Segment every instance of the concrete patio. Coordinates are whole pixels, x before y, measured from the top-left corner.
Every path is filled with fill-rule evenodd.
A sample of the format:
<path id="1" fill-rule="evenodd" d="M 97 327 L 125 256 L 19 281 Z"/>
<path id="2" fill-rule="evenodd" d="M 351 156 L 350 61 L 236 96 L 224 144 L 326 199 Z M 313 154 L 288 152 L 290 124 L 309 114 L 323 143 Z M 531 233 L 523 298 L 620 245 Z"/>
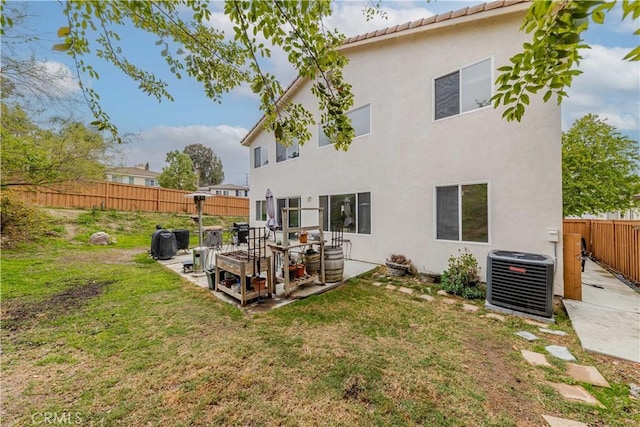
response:
<path id="1" fill-rule="evenodd" d="M 267 298 L 266 291 L 263 298 L 248 304 L 244 307 L 250 312 L 263 311 L 281 307 L 294 302 L 297 300 L 328 291 L 341 285 L 347 280 L 371 270 L 377 267 L 377 264 L 362 262 L 349 259 L 345 259 L 344 266 L 343 280 L 339 282 L 327 283 L 323 285 L 315 284 L 307 284 L 296 288 L 287 298 L 284 294 L 284 284 L 276 284 L 276 291 L 272 298 Z M 198 286 L 208 289 L 208 279 L 206 274 L 195 274 L 191 272 L 183 273 L 183 262 L 192 260 L 192 255 L 190 251 L 189 253 L 181 253 L 168 260 L 159 260 L 158 262 L 173 271 L 179 274 L 187 280 Z M 239 301 L 222 292 L 218 292 L 211 290 L 212 294 L 222 301 L 239 306 Z M 215 264 L 215 259 L 210 255 L 209 261 Z"/>
<path id="2" fill-rule="evenodd" d="M 574 328 L 584 349 L 588 351 L 640 363 L 640 294 L 619 280 L 609 272 L 590 260 L 586 261 L 585 270 L 582 274 L 582 301 L 562 300 L 565 306 Z"/>

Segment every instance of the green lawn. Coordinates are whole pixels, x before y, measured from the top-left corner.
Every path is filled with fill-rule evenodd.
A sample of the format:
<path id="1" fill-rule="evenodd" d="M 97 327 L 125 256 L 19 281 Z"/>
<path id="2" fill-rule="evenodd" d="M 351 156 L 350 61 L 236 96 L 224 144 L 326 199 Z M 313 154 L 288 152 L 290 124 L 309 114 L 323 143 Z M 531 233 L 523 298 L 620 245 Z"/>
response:
<path id="1" fill-rule="evenodd" d="M 590 425 L 627 426 L 640 424 L 640 405 L 629 397 L 628 382 L 640 382 L 637 365 L 583 352 L 566 316 L 557 312 L 558 327 L 570 333 L 568 337 L 550 336 L 533 345 L 513 335 L 516 330 L 537 331 L 517 317 L 507 316 L 506 323 L 482 317 L 484 309 L 471 314 L 460 310 L 461 299 L 456 305 L 444 304 L 439 296 L 434 303 L 371 285 L 375 281 L 391 281 L 383 276 L 370 274 L 350 281 L 338 289 L 269 312 L 250 316 L 179 277 L 147 257 L 150 224 L 158 219 L 142 220 L 137 231 L 130 214 L 111 213 L 85 225 L 75 219 L 76 237 L 56 238 L 50 242 L 2 252 L 2 425 L 29 425 L 44 413 L 71 414 L 84 425 L 311 425 L 542 426 L 541 413 L 582 421 Z M 572 383 L 562 362 L 551 360 L 553 368 L 530 367 L 520 356 L 520 349 L 539 350 L 551 343 L 567 345 L 583 364 L 595 364 L 612 385 L 612 390 L 583 385 L 605 405 L 604 409 L 563 400 L 546 382 Z M 83 240 L 93 229 L 103 227 L 123 221 L 121 232 L 113 228 L 117 243 L 108 247 L 88 247 Z M 397 283 L 425 290 L 429 287 L 409 278 Z"/>

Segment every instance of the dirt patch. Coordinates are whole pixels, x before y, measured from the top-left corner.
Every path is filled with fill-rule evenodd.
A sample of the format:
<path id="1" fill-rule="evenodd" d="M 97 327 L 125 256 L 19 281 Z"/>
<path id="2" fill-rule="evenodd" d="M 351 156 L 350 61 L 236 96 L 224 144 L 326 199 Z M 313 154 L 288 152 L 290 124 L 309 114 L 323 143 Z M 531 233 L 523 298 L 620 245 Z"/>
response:
<path id="1" fill-rule="evenodd" d="M 101 282 L 91 281 L 89 282 L 71 287 L 59 293 L 52 295 L 49 299 L 37 302 L 23 303 L 15 300 L 11 300 L 5 303 L 3 309 L 2 322 L 4 330 L 13 331 L 18 331 L 27 328 L 35 321 L 44 317 L 50 318 L 54 318 L 61 313 L 65 314 L 82 306 L 89 300 L 101 294 L 106 286 L 115 282 L 111 281 Z"/>
<path id="2" fill-rule="evenodd" d="M 517 422 L 517 426 L 540 426 L 541 408 L 529 395 L 536 392 L 531 388 L 531 378 L 524 378 L 527 374 L 508 362 L 509 358 L 509 352 L 514 349 L 498 344 L 492 340 L 474 337 L 467 340 L 466 345 L 477 355 L 483 355 L 476 359 L 476 363 L 467 364 L 471 376 L 476 379 L 478 387 L 486 393 L 487 398 L 485 406 L 490 414 L 509 413 Z"/>

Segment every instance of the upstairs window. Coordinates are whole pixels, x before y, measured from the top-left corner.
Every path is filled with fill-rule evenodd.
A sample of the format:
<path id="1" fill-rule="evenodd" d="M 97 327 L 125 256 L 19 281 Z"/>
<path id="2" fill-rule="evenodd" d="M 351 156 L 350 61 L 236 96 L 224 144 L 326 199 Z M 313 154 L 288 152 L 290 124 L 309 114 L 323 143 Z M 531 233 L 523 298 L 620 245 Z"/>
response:
<path id="1" fill-rule="evenodd" d="M 490 105 L 490 99 L 492 95 L 491 70 L 491 58 L 480 62 L 435 79 L 434 84 L 434 100 L 435 120 L 441 119 Z"/>
<path id="2" fill-rule="evenodd" d="M 350 111 L 346 114 L 351 120 L 355 133 L 355 138 L 371 133 L 371 109 L 370 103 L 364 106 Z M 325 134 L 321 123 L 318 128 L 319 142 L 319 147 L 327 146 L 332 144 L 328 137 Z"/>
<path id="3" fill-rule="evenodd" d="M 276 162 L 282 162 L 291 159 L 299 157 L 299 145 L 297 139 L 292 142 L 291 146 L 286 146 L 280 142 L 276 142 Z"/>
<path id="4" fill-rule="evenodd" d="M 254 149 L 254 168 L 259 168 L 267 165 L 268 163 L 268 148 L 265 144 L 265 146 L 261 146 Z"/>

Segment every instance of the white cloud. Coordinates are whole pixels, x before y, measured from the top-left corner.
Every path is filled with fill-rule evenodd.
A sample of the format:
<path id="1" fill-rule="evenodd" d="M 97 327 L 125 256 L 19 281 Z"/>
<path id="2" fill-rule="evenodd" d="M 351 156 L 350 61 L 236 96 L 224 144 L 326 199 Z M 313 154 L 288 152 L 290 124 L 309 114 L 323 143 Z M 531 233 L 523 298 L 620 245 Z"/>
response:
<path id="1" fill-rule="evenodd" d="M 175 150 L 182 151 L 187 145 L 198 143 L 210 148 L 222 160 L 225 176 L 225 182 L 245 185 L 249 164 L 249 149 L 239 143 L 246 134 L 248 129 L 224 125 L 216 126 L 194 125 L 181 127 L 159 126 L 141 131 L 138 136 L 137 141 L 131 143 L 123 149 L 126 160 L 126 165 L 131 166 L 136 164 L 149 162 L 151 170 L 159 172 L 166 166 L 166 153 Z"/>
<path id="2" fill-rule="evenodd" d="M 584 58 L 581 62 L 579 68 L 584 73 L 575 78 L 572 87 L 568 89 L 569 98 L 563 102 L 563 129 L 567 130 L 576 120 L 588 113 L 593 113 L 608 119 L 608 123 L 616 127 L 619 131 L 635 133 L 637 137 L 640 127 L 640 75 L 640 63 L 622 60 L 630 48 L 614 47 L 607 47 L 593 44 L 591 49 L 583 53 Z"/>
<path id="3" fill-rule="evenodd" d="M 40 91 L 49 93 L 60 98 L 65 98 L 80 92 L 80 87 L 77 80 L 69 67 L 61 63 L 52 61 L 36 62 L 36 73 L 30 80 L 32 85 L 36 87 Z"/>
<path id="4" fill-rule="evenodd" d="M 328 18 L 327 23 L 331 28 L 336 28 L 348 37 L 354 36 L 415 20 L 432 16 L 434 13 L 424 7 L 417 6 L 415 2 L 408 2 L 404 3 L 400 2 L 393 3 L 393 7 L 382 5 L 381 10 L 385 13 L 386 19 L 379 16 L 367 21 L 363 13 L 364 2 L 339 2 L 334 4 L 335 9 L 331 17 Z"/>

